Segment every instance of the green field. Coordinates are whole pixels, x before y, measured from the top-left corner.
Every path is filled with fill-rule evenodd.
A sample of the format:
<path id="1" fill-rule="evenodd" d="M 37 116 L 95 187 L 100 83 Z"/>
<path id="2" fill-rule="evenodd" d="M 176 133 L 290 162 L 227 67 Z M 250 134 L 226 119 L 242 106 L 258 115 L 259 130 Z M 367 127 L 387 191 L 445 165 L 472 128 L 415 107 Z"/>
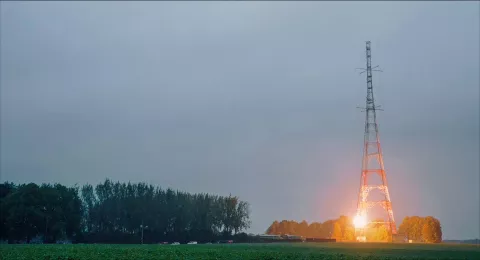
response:
<path id="1" fill-rule="evenodd" d="M 66 259 L 75 260 L 100 259 L 104 260 L 117 259 L 133 259 L 137 260 L 144 259 L 223 259 L 227 260 L 242 259 L 386 259 L 480 259 L 480 247 L 473 245 L 456 245 L 438 244 L 434 245 L 414 244 L 385 244 L 363 243 L 299 243 L 297 244 L 246 244 L 192 245 L 72 245 L 0 245 L 0 258 L 5 260 L 14 259 Z"/>

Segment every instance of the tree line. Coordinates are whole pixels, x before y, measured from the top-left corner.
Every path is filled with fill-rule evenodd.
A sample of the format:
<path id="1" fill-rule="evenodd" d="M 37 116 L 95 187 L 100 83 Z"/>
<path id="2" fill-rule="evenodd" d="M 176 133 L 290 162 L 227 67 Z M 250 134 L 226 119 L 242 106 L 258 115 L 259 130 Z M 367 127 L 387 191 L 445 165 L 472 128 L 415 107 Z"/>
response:
<path id="1" fill-rule="evenodd" d="M 265 234 L 276 235 L 295 235 L 310 238 L 333 238 L 339 241 L 356 241 L 355 230 L 352 218 L 345 216 L 340 216 L 338 219 L 328 220 L 322 223 L 320 222 L 313 222 L 309 224 L 304 220 L 301 222 L 292 221 L 290 220 L 274 221 L 267 230 Z M 389 235 L 388 231 L 384 225 L 378 225 L 376 224 L 371 227 L 366 235 L 369 241 L 389 241 Z"/>
<path id="2" fill-rule="evenodd" d="M 299 222 L 289 220 L 275 221 L 266 229 L 266 234 L 275 235 L 295 235 L 310 238 L 333 238 L 339 241 L 356 241 L 355 230 L 352 218 L 345 216 L 341 216 L 337 219 L 322 222 L 314 222 L 309 224 L 305 221 Z M 412 217 L 405 217 L 400 226 L 398 232 L 399 236 L 407 240 L 411 240 L 415 242 L 440 243 L 442 240 L 442 235 L 441 226 L 439 220 L 431 216 L 423 217 L 414 216 Z M 382 222 L 382 220 L 376 220 L 365 229 L 365 236 L 368 242 L 391 242 L 392 238 L 391 233 L 387 227 Z"/>
<path id="3" fill-rule="evenodd" d="M 28 242 L 36 239 L 45 242 L 55 242 L 61 240 L 86 243 L 137 243 L 141 241 L 146 243 L 169 242 L 185 242 L 193 240 L 203 242 L 230 237 L 249 227 L 249 204 L 234 196 L 219 196 L 207 194 L 194 194 L 157 187 L 143 183 L 127 183 L 113 182 L 108 179 L 96 186 L 88 185 L 69 187 L 59 184 L 46 184 L 38 185 L 33 183 L 17 185 L 10 183 L 0 184 L 0 240 L 12 242 Z"/>

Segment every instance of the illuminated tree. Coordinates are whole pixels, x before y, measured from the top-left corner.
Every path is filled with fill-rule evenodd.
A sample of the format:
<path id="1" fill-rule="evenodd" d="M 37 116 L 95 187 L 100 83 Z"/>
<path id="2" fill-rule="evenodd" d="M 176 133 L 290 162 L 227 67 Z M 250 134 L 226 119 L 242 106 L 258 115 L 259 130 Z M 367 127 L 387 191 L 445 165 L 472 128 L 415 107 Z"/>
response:
<path id="1" fill-rule="evenodd" d="M 334 228 L 335 220 L 328 220 L 322 223 L 321 233 L 321 236 L 319 237 L 323 237 L 328 238 L 332 237 L 333 231 L 334 233 Z"/>
<path id="2" fill-rule="evenodd" d="M 342 236 L 343 238 L 341 227 L 339 223 L 335 221 L 332 235 L 332 238 L 336 239 L 338 241 L 342 240 Z"/>
<path id="3" fill-rule="evenodd" d="M 280 225 L 279 227 L 279 222 L 275 220 L 270 226 L 267 230 L 266 233 L 267 234 L 271 235 L 275 235 L 280 234 L 280 229 L 279 231 Z"/>
<path id="4" fill-rule="evenodd" d="M 408 217 L 405 217 L 400 225 L 398 230 L 398 234 L 401 235 L 407 239 L 407 240 L 410 239 L 411 233 L 410 217 L 406 216 Z"/>
<path id="5" fill-rule="evenodd" d="M 440 221 L 438 219 L 434 218 L 433 218 L 434 236 L 434 243 L 438 243 L 442 242 L 442 235 L 443 237 Z"/>
<path id="6" fill-rule="evenodd" d="M 347 225 L 345 228 L 344 233 L 343 231 L 343 236 L 342 240 L 347 241 L 355 241 L 355 228 L 351 225 Z"/>
<path id="7" fill-rule="evenodd" d="M 308 236 L 309 231 L 308 228 L 309 227 L 308 223 L 304 220 L 302 222 L 298 224 L 298 230 L 297 234 L 301 236 L 305 236 L 304 237 Z"/>
<path id="8" fill-rule="evenodd" d="M 424 223 L 422 229 L 422 237 L 424 242 L 431 243 L 440 243 L 442 240 L 442 235 L 440 223 L 438 220 L 430 216 L 429 216 L 424 219 Z"/>
<path id="9" fill-rule="evenodd" d="M 433 217 L 429 216 L 424 218 L 417 216 L 413 216 L 411 217 L 405 217 L 399 228 L 399 234 L 401 234 L 407 239 L 412 240 L 418 242 L 422 241 L 430 243 L 438 243 L 442 241 L 442 233 L 441 226 L 439 220 Z"/>
<path id="10" fill-rule="evenodd" d="M 388 242 L 390 239 L 390 235 L 388 230 L 386 226 L 384 225 L 382 225 L 377 228 L 375 236 L 375 241 L 382 242 Z"/>

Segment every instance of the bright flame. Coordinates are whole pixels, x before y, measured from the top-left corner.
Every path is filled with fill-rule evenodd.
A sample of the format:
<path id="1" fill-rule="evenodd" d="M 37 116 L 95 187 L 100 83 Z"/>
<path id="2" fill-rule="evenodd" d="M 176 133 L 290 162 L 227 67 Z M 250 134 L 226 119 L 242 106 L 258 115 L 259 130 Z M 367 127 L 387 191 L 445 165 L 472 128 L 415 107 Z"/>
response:
<path id="1" fill-rule="evenodd" d="M 355 228 L 361 228 L 365 227 L 366 223 L 367 223 L 366 218 L 366 216 L 362 215 L 356 215 L 353 220 L 353 225 L 354 223 Z"/>

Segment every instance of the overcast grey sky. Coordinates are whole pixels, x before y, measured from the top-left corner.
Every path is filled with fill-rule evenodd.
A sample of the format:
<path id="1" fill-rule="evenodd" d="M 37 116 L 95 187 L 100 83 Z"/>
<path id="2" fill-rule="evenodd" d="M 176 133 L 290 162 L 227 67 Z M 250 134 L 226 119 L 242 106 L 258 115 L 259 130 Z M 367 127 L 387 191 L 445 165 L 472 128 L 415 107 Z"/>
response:
<path id="1" fill-rule="evenodd" d="M 1 180 L 19 182 L 97 183 L 107 178 L 122 181 L 139 181 L 194 192 L 206 192 L 224 195 L 231 193 L 251 203 L 252 232 L 263 232 L 274 219 L 321 221 L 355 213 L 363 144 L 364 115 L 355 108 L 364 104 L 366 92 L 365 76 L 354 69 L 365 66 L 365 40 L 371 40 L 373 65 L 380 64 L 385 72 L 374 74 L 375 97 L 385 110 L 378 115 L 381 139 L 394 213 L 399 224 L 405 215 L 435 216 L 442 222 L 444 239 L 480 237 L 479 148 L 479 2 L 467 2 L 301 2 L 54 2 L 1 2 L 0 22 Z"/>

